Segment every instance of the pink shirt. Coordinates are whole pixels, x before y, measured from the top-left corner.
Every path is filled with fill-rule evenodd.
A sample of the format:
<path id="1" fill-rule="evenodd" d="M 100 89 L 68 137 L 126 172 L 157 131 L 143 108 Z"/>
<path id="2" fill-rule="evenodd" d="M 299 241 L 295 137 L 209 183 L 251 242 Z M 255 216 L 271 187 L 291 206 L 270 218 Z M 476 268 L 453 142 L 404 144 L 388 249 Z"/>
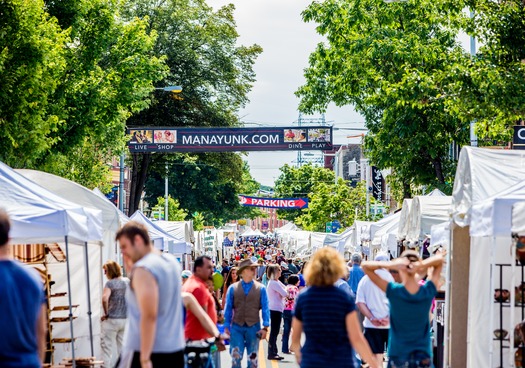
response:
<path id="1" fill-rule="evenodd" d="M 285 287 L 288 294 L 288 295 L 285 300 L 285 306 L 284 310 L 293 310 L 295 306 L 295 300 L 297 295 L 299 291 L 298 287 L 294 285 L 289 285 Z"/>
<path id="2" fill-rule="evenodd" d="M 285 298 L 287 295 L 286 287 L 281 281 L 277 280 L 270 280 L 267 286 L 267 290 L 269 302 L 269 310 L 274 311 L 283 312 L 285 305 Z"/>

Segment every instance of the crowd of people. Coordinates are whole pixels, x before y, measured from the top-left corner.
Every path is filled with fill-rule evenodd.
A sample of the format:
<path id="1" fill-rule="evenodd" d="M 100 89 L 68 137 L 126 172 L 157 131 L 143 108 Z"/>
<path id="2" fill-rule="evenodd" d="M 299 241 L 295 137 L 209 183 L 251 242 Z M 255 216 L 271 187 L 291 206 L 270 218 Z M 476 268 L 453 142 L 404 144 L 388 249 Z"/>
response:
<path id="1" fill-rule="evenodd" d="M 220 352 L 225 350 L 228 339 L 232 367 L 240 367 L 245 355 L 248 368 L 258 368 L 260 340 L 268 339 L 268 360 L 282 360 L 282 354 L 293 354 L 300 367 L 319 367 L 330 364 L 336 367 L 383 367 L 384 355 L 387 350 L 389 367 L 432 368 L 430 325 L 432 302 L 437 290 L 443 261 L 443 253 L 421 260 L 415 251 L 407 251 L 394 261 L 379 253 L 373 261 L 363 261 L 360 254 L 353 254 L 349 263 L 333 248 L 327 247 L 318 250 L 307 260 L 285 254 L 275 239 L 243 239 L 218 266 L 207 255 L 194 259 L 193 269 L 182 271 L 179 263 L 173 255 L 157 252 L 152 245 L 146 228 L 141 224 L 131 221 L 118 231 L 117 235 L 128 279 L 123 277 L 120 265 L 110 261 L 103 266 L 108 280 L 103 291 L 102 346 L 105 367 L 184 367 L 190 364 L 187 348 L 191 342 L 210 341 L 209 366 L 220 367 Z M 6 366 L 39 367 L 42 360 L 43 311 L 45 304 L 37 276 L 7 256 L 9 218 L 0 211 L 0 273 L 4 280 L 19 280 L 0 284 L 0 299 L 26 308 L 24 315 L 8 308 L 3 310 L 3 317 L 7 314 L 14 329 L 0 335 L 0 362 L 6 362 Z M 282 326 L 281 347 L 276 343 Z M 14 287 L 21 279 L 26 287 Z"/>

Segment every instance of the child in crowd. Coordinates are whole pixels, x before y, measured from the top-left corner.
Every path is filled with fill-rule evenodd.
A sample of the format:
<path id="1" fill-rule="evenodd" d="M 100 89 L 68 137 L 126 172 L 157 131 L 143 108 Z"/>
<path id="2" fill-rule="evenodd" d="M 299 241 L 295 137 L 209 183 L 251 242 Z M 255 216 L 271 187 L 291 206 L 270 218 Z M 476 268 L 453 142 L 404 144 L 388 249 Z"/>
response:
<path id="1" fill-rule="evenodd" d="M 293 354 L 289 348 L 289 339 L 291 328 L 292 322 L 293 312 L 295 305 L 295 300 L 299 291 L 298 286 L 300 281 L 298 275 L 294 274 L 288 277 L 288 285 L 286 286 L 287 296 L 285 300 L 285 307 L 283 313 L 283 323 L 284 325 L 282 339 L 282 350 L 283 354 Z"/>

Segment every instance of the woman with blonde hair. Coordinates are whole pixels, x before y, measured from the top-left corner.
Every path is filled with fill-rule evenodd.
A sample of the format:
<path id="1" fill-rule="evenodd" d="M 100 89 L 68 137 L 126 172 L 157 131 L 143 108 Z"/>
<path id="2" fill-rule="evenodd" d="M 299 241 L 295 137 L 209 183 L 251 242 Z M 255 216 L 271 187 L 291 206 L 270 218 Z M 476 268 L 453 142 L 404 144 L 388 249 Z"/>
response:
<path id="1" fill-rule="evenodd" d="M 305 279 L 309 287 L 296 298 L 295 313 L 292 324 L 292 349 L 301 368 L 321 367 L 327 364 L 340 368 L 355 368 L 353 347 L 368 363 L 371 368 L 380 368 L 383 364 L 377 361 L 361 331 L 357 315 L 355 302 L 352 296 L 335 286 L 335 282 L 345 274 L 346 266 L 342 257 L 334 248 L 326 247 L 316 251 L 305 269 Z M 304 331 L 306 338 L 304 346 L 300 346 L 301 335 Z"/>
<path id="2" fill-rule="evenodd" d="M 279 279 L 281 275 L 281 267 L 276 264 L 268 265 L 267 272 L 268 284 L 267 289 L 270 313 L 270 334 L 268 342 L 268 360 L 281 360 L 284 358 L 278 355 L 277 339 L 280 329 L 285 303 L 285 299 L 288 294 L 286 287 Z"/>
<path id="3" fill-rule="evenodd" d="M 104 314 L 101 318 L 102 322 L 101 329 L 101 348 L 103 353 L 104 367 L 112 367 L 114 366 L 121 351 L 126 321 L 127 315 L 127 306 L 125 298 L 125 294 L 129 283 L 128 279 L 123 279 L 120 265 L 113 261 L 108 261 L 103 266 L 103 270 L 108 280 L 105 285 L 103 290 L 102 301 L 103 310 Z"/>

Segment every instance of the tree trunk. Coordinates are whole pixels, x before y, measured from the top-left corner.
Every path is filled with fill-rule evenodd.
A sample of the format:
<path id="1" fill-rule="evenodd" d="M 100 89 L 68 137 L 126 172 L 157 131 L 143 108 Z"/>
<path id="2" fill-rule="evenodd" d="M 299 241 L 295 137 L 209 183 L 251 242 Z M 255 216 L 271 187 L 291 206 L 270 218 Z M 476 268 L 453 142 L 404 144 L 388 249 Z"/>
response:
<path id="1" fill-rule="evenodd" d="M 411 198 L 412 196 L 411 188 L 410 183 L 408 180 L 403 180 L 402 184 L 403 190 L 403 198 Z"/>
<path id="2" fill-rule="evenodd" d="M 138 208 L 139 210 L 140 200 L 143 192 L 148 171 L 151 160 L 151 153 L 132 153 L 132 166 L 130 196 L 129 203 L 128 216 L 131 216 Z"/>
<path id="3" fill-rule="evenodd" d="M 436 176 L 438 180 L 441 184 L 444 184 L 445 183 L 445 179 L 444 177 L 442 163 L 440 158 L 439 157 L 437 158 L 432 160 L 432 161 L 435 171 Z"/>

